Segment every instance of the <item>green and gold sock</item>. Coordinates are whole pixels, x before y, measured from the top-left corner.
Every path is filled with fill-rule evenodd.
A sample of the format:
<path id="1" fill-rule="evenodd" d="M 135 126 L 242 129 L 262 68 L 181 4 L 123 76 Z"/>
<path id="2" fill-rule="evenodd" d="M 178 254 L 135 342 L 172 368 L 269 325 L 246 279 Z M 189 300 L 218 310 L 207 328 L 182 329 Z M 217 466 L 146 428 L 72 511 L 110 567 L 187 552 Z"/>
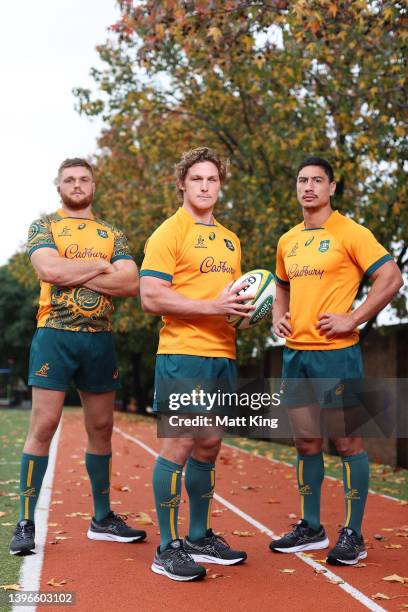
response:
<path id="1" fill-rule="evenodd" d="M 30 520 L 34 521 L 34 514 L 44 476 L 48 465 L 48 455 L 44 456 L 39 456 L 23 453 L 20 468 L 20 509 L 19 520 Z"/>
<path id="2" fill-rule="evenodd" d="M 214 495 L 215 479 L 215 465 L 212 463 L 205 463 L 190 457 L 186 464 L 185 477 L 185 485 L 189 498 L 190 514 L 189 539 L 193 541 L 204 537 L 207 531 L 210 527 L 211 503 Z"/>
<path id="3" fill-rule="evenodd" d="M 320 510 L 321 488 L 324 477 L 324 465 L 322 452 L 314 455 L 297 455 L 297 477 L 301 503 L 301 518 L 307 521 L 310 528 L 318 530 L 320 526 Z"/>
<path id="4" fill-rule="evenodd" d="M 361 528 L 368 491 L 369 483 L 369 464 L 367 452 L 363 452 L 352 456 L 343 457 L 343 482 L 345 494 L 346 510 L 346 517 L 344 526 L 354 530 L 359 536 L 361 533 Z"/>
<path id="5" fill-rule="evenodd" d="M 170 461 L 160 456 L 156 460 L 153 473 L 153 489 L 161 539 L 160 548 L 162 552 L 170 542 L 178 538 L 178 513 L 181 496 L 181 479 L 183 466 Z"/>

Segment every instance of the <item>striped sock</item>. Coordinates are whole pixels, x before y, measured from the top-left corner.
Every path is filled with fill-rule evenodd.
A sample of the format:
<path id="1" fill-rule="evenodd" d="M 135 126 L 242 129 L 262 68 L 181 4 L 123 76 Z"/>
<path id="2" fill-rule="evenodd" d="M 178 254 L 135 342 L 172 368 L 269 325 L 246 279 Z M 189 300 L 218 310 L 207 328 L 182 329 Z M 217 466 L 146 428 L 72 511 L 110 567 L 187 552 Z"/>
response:
<path id="1" fill-rule="evenodd" d="M 43 480 L 48 464 L 48 456 L 39 456 L 23 453 L 20 468 L 20 509 L 19 520 L 30 520 L 34 521 L 34 517 L 35 509 Z"/>
<path id="2" fill-rule="evenodd" d="M 343 457 L 343 482 L 345 494 L 346 512 L 346 517 L 344 526 L 354 530 L 359 536 L 361 533 L 361 528 L 368 491 L 369 483 L 369 464 L 367 452 L 363 452 L 352 456 Z"/>
<path id="3" fill-rule="evenodd" d="M 314 530 L 318 530 L 320 526 L 320 509 L 321 487 L 324 477 L 324 465 L 322 452 L 314 455 L 297 455 L 297 475 L 301 504 L 301 518 L 308 522 L 308 526 Z"/>
<path id="4" fill-rule="evenodd" d="M 212 463 L 205 463 L 190 457 L 186 465 L 185 476 L 185 484 L 187 492 L 189 496 L 190 514 L 189 539 L 193 541 L 204 537 L 210 526 L 211 504 L 214 492 L 215 480 L 215 465 Z"/>
<path id="5" fill-rule="evenodd" d="M 183 466 L 170 461 L 160 456 L 156 460 L 153 473 L 153 489 L 161 539 L 160 550 L 163 551 L 170 542 L 178 538 L 178 513 L 181 496 L 181 479 Z"/>

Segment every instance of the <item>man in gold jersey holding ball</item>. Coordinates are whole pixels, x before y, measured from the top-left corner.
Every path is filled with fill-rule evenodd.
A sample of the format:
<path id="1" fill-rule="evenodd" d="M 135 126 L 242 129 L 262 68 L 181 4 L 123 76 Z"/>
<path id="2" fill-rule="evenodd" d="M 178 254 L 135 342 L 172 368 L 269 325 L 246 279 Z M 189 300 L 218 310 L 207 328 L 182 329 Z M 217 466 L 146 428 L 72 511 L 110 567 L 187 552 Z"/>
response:
<path id="1" fill-rule="evenodd" d="M 332 167 L 325 159 L 311 156 L 301 164 L 297 173 L 297 196 L 305 219 L 281 237 L 278 244 L 276 269 L 277 294 L 273 309 L 274 330 L 277 336 L 287 339 L 283 359 L 283 380 L 290 391 L 292 379 L 308 379 L 317 389 L 315 403 L 301 402 L 290 410 L 298 455 L 297 468 L 298 487 L 301 499 L 301 519 L 292 531 L 269 544 L 272 551 L 285 553 L 327 548 L 330 542 L 320 521 L 320 495 L 324 472 L 321 438 L 306 432 L 314 430 L 307 425 L 320 418 L 321 408 L 335 416 L 342 416 L 332 399 L 340 401 L 345 385 L 339 384 L 332 395 L 324 389 L 324 379 L 334 378 L 340 381 L 364 378 L 357 326 L 370 319 L 389 303 L 403 283 L 399 269 L 391 257 L 368 229 L 332 209 L 330 200 L 336 189 Z M 329 551 L 327 561 L 332 564 L 352 565 L 367 556 L 361 531 L 361 527 L 369 483 L 369 465 L 362 438 L 357 437 L 337 437 L 333 440 L 343 462 L 343 477 L 346 506 L 346 517 L 337 542 Z M 372 284 L 365 301 L 352 311 L 352 305 L 364 274 L 369 276 Z"/>
<path id="2" fill-rule="evenodd" d="M 241 286 L 230 292 L 231 283 L 241 276 L 241 251 L 238 237 L 218 222 L 212 214 L 222 184 L 226 177 L 226 166 L 214 151 L 205 146 L 184 153 L 176 168 L 176 188 L 182 204 L 175 214 L 162 223 L 147 241 L 144 260 L 141 269 L 141 296 L 143 310 L 163 317 L 164 325 L 161 330 L 156 364 L 155 383 L 155 408 L 160 410 L 161 383 L 186 380 L 199 382 L 206 380 L 225 382 L 233 387 L 235 378 L 235 329 L 226 322 L 226 314 L 248 316 L 253 307 L 240 302 L 237 294 Z M 243 562 L 246 558 L 246 552 L 232 550 L 222 538 L 214 534 L 210 527 L 210 512 L 215 483 L 215 461 L 222 443 L 218 434 L 211 437 L 182 437 L 165 439 L 154 468 L 153 485 L 161 538 L 152 566 L 154 572 L 179 581 L 195 580 L 205 576 L 206 571 L 197 561 L 229 565 Z M 189 498 L 190 512 L 189 535 L 183 540 L 179 537 L 177 519 L 181 493 L 182 470 L 185 465 L 185 484 Z"/>

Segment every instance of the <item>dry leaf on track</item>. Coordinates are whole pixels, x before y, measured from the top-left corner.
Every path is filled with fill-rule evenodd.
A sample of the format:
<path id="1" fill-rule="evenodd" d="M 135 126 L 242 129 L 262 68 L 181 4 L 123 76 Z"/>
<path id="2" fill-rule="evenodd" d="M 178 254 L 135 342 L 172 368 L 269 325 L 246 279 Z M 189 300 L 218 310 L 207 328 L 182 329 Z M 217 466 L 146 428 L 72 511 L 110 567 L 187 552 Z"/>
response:
<path id="1" fill-rule="evenodd" d="M 54 587 L 65 586 L 63 585 L 67 584 L 67 580 L 63 579 L 64 580 L 58 580 L 54 578 L 51 578 L 48 582 L 47 580 L 47 585 Z"/>
<path id="2" fill-rule="evenodd" d="M 404 547 L 400 544 L 388 544 L 390 545 L 385 545 L 385 548 L 388 549 L 400 549 Z"/>
<path id="3" fill-rule="evenodd" d="M 341 579 L 336 577 L 337 578 L 330 578 L 328 579 L 330 583 L 337 585 L 344 584 L 344 580 Z"/>
<path id="4" fill-rule="evenodd" d="M 293 574 L 297 571 L 294 569 L 281 569 L 280 572 L 283 573 L 289 574 Z"/>
<path id="5" fill-rule="evenodd" d="M 390 600 L 390 597 L 382 593 L 379 592 L 371 596 L 372 599 L 379 600 Z"/>
<path id="6" fill-rule="evenodd" d="M 396 574 L 393 574 L 382 578 L 382 580 L 390 582 L 395 582 L 403 584 L 407 581 L 408 583 L 408 579 L 405 578 Z"/>
<path id="7" fill-rule="evenodd" d="M 231 534 L 236 535 L 240 537 L 253 537 L 255 534 L 255 532 L 241 531 L 235 530 L 231 532 L 233 533 Z"/>
<path id="8" fill-rule="evenodd" d="M 137 524 L 144 525 L 153 525 L 154 523 L 150 516 L 147 513 L 143 512 L 138 512 L 135 517 L 135 521 Z"/>

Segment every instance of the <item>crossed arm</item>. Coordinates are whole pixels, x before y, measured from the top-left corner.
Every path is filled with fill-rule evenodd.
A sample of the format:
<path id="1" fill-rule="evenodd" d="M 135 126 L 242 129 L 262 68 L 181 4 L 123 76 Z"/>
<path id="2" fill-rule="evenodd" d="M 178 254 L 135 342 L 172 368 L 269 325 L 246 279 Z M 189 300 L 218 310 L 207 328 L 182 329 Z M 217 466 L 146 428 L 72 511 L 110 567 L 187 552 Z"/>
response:
<path id="1" fill-rule="evenodd" d="M 82 261 L 68 259 L 60 256 L 55 249 L 43 247 L 34 252 L 31 257 L 31 262 L 41 280 L 51 284 L 74 287 L 84 286 L 92 290 L 106 295 L 126 297 L 139 295 L 139 280 L 137 267 L 133 260 L 127 259 L 120 259 L 112 264 L 104 260 L 100 259 Z"/>

